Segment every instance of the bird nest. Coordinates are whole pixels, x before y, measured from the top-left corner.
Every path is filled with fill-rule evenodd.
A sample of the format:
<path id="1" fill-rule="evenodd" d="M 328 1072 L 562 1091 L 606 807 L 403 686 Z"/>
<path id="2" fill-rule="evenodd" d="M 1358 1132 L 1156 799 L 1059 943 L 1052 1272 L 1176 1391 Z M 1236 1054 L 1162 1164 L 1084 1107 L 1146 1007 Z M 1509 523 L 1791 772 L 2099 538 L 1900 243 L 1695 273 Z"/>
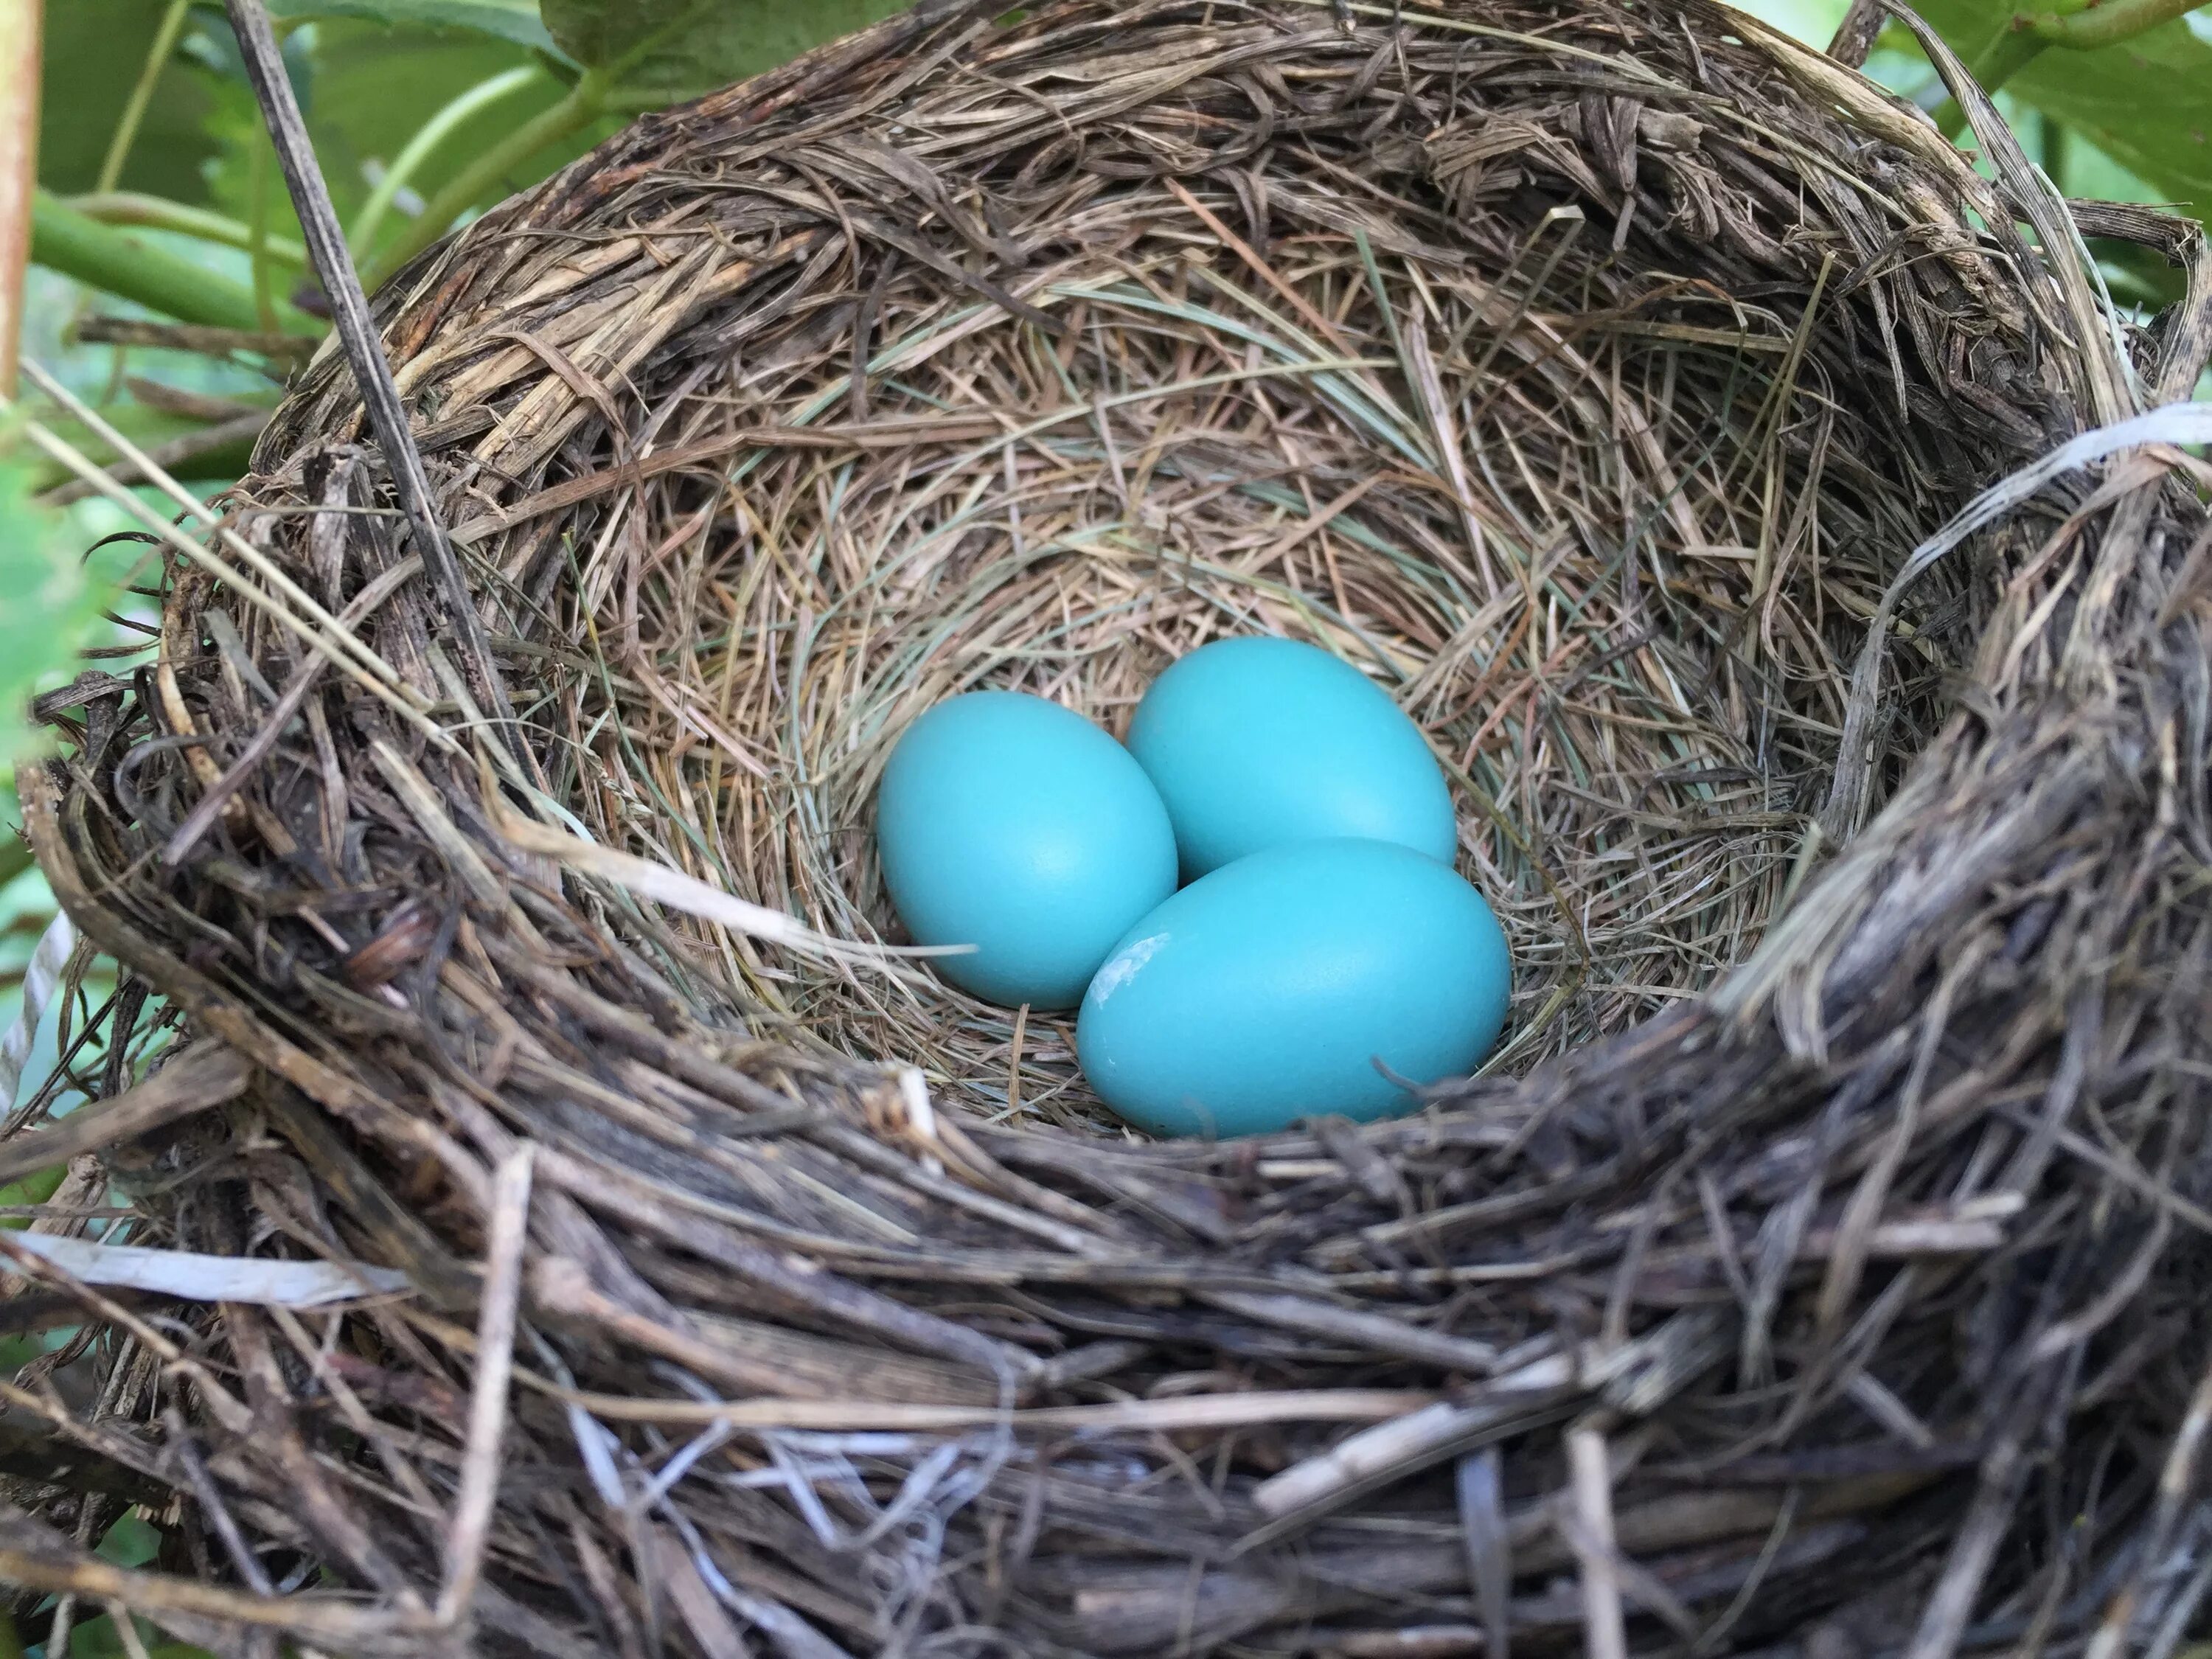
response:
<path id="1" fill-rule="evenodd" d="M 343 1264 L 367 1300 L 98 1287 L 0 1242 L 87 1324 L 90 1394 L 23 1378 L 0 1398 L 69 1459 L 16 1477 L 0 1574 L 41 1595 L 113 1599 L 224 1651 L 585 1655 L 1449 1653 L 1961 1650 L 2180 1637 L 2212 1578 L 2188 1486 L 2204 1416 L 2208 908 L 2203 465 L 2141 450 L 1940 558 L 1906 556 L 1977 490 L 2081 429 L 2186 393 L 2212 331 L 2202 244 L 2155 215 L 2054 201 L 1938 42 L 1929 45 L 1987 131 L 1995 183 L 1850 69 L 1711 5 L 1059 0 L 1017 12 L 936 4 L 629 131 L 422 260 L 380 297 L 386 341 L 479 623 L 453 625 L 338 358 L 309 368 L 206 550 L 167 566 L 151 660 L 51 699 L 74 741 L 24 788 L 36 848 L 69 912 L 125 974 L 88 1030 L 114 1055 L 85 1127 L 11 1126 L 106 1151 L 142 1245 Z M 1224 1143 L 1142 1143 L 1111 1127 L 1080 1080 L 1063 1017 L 977 1004 L 904 954 L 872 855 L 869 804 L 888 746 L 933 702 L 980 686 L 1032 690 L 1120 729 L 1151 676 L 1209 639 L 1257 632 L 1311 640 L 1371 674 L 1425 730 L 1458 799 L 1462 868 L 1498 909 L 1521 970 L 1508 1038 L 1484 1075 L 1434 1086 L 1416 1116 Z M 2080 233 L 2144 240 L 2191 264 L 2191 301 L 2146 333 L 2102 301 Z M 126 1503 L 164 1528 L 155 1568 L 119 1573 L 80 1547 Z"/>

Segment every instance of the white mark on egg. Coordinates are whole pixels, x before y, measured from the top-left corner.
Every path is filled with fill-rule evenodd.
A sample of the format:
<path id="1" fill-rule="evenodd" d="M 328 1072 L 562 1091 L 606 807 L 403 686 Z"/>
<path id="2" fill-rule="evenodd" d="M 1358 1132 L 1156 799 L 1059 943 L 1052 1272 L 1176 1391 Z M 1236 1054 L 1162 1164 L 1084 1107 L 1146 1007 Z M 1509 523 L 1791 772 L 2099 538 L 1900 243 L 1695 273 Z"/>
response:
<path id="1" fill-rule="evenodd" d="M 1124 984 L 1133 979 L 1169 940 L 1170 934 L 1162 933 L 1135 941 L 1100 969 L 1091 987 L 1090 996 L 1102 1005 Z"/>

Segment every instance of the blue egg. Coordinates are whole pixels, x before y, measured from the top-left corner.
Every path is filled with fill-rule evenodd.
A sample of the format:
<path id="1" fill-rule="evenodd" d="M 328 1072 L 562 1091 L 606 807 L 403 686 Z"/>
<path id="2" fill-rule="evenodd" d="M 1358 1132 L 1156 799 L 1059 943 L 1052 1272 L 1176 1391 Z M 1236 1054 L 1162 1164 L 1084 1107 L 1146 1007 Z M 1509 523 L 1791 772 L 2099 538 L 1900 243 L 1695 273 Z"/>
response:
<path id="1" fill-rule="evenodd" d="M 989 690 L 955 697 L 928 710 L 899 738 L 887 763 L 878 796 L 878 847 L 890 900 L 915 941 L 927 945 L 974 944 L 976 951 L 934 959 L 943 977 L 995 1004 L 1059 1009 L 1077 1006 L 1098 965 L 1133 921 L 1174 891 L 1177 866 L 1172 829 L 1158 793 L 1130 754 L 1106 732 L 1068 709 L 1030 695 Z"/>
<path id="2" fill-rule="evenodd" d="M 1128 747 L 1157 786 L 1174 824 L 1186 879 L 1249 855 L 1286 842 L 1336 837 L 1369 838 L 1402 844 L 1449 865 L 1458 848 L 1455 813 L 1442 773 L 1417 726 L 1365 674 L 1318 647 L 1280 638 L 1252 636 L 1218 641 L 1178 660 L 1160 675 L 1141 701 L 1131 726 Z"/>
<path id="3" fill-rule="evenodd" d="M 1079 1016 L 1078 1057 L 1097 1094 L 1124 1120 L 1154 1134 L 1242 1135 L 1279 1130 L 1298 1117 L 1336 1113 L 1364 1121 L 1411 1109 L 1416 1102 L 1375 1062 L 1409 1082 L 1427 1083 L 1468 1073 L 1495 1043 L 1507 1015 L 1511 970 L 1505 939 L 1486 900 L 1447 866 L 1407 848 L 1376 841 L 1332 840 L 1281 846 L 1225 866 L 1193 883 L 1143 918 L 1118 945 L 1092 981 Z"/>

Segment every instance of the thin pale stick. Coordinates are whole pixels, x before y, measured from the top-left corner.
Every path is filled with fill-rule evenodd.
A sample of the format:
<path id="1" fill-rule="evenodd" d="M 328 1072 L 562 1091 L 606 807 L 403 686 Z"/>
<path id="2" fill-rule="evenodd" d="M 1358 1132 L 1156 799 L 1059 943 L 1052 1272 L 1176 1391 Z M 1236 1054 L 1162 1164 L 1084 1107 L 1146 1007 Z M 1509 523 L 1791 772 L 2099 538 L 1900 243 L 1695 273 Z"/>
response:
<path id="1" fill-rule="evenodd" d="M 1577 1426 L 1565 1435 L 1571 1476 L 1571 1501 L 1577 1524 L 1576 1541 L 1584 1613 L 1586 1650 L 1590 1659 L 1626 1659 L 1627 1649 L 1621 1589 L 1613 1554 L 1615 1534 L 1613 1515 L 1612 1479 L 1604 1434 L 1593 1427 Z"/>
<path id="2" fill-rule="evenodd" d="M 498 1491 L 501 1440 L 505 1427 L 532 1170 L 532 1150 L 526 1143 L 503 1162 L 495 1174 L 467 1447 L 448 1536 L 448 1577 L 437 1606 L 441 1625 L 456 1624 L 473 1596 L 481 1572 Z"/>

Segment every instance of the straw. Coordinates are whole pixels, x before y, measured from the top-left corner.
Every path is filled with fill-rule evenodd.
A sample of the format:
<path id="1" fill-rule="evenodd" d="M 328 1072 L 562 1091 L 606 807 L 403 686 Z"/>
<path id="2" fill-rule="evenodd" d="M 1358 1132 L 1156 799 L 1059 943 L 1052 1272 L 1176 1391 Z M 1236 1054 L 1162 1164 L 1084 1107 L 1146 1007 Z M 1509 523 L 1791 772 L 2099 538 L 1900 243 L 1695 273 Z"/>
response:
<path id="1" fill-rule="evenodd" d="M 219 1650 L 585 1656 L 1742 1653 L 2171 1650 L 2201 1620 L 2212 1043 L 2207 477 L 2180 415 L 2082 438 L 2198 374 L 2212 295 L 2149 332 L 2108 313 L 2060 204 L 2010 148 L 1984 180 L 1916 113 L 1844 67 L 1718 7 L 1243 0 L 932 1 L 859 38 L 637 126 L 422 258 L 375 301 L 385 353 L 529 754 L 504 757 L 392 515 L 394 484 L 343 362 L 308 365 L 263 439 L 212 552 L 176 532 L 154 647 L 45 700 L 63 754 L 21 778 L 27 827 L 58 898 L 121 976 L 108 1003 L 72 995 L 68 1071 L 17 1109 L 18 1148 L 69 1152 L 77 1213 L 113 1191 L 158 1265 L 360 1263 L 406 1291 L 323 1308 L 196 1302 L 161 1274 L 100 1290 L 46 1256 L 9 1316 L 83 1330 L 0 1393 L 0 1564 L 29 1642 L 44 1593 L 114 1601 Z M 1264 632 L 1312 641 L 1370 674 L 1428 734 L 1461 810 L 1460 865 L 1504 921 L 1519 972 L 1509 1038 L 1481 1077 L 1441 1080 L 1396 1122 L 1316 1119 L 1250 1141 L 1147 1143 L 1104 1116 L 1076 1070 L 1065 1015 L 975 1003 L 906 948 L 875 865 L 871 803 L 890 748 L 936 702 L 985 685 L 1045 695 L 1119 732 L 1151 677 L 1208 640 Z M 163 1532 L 155 1566 L 118 1569 L 89 1547 L 127 1500 Z M 2084 207 L 2081 222 L 2197 260 L 2196 244 L 2152 214 Z M 47 1120 L 67 1079 L 114 1102 L 78 1131 Z"/>

